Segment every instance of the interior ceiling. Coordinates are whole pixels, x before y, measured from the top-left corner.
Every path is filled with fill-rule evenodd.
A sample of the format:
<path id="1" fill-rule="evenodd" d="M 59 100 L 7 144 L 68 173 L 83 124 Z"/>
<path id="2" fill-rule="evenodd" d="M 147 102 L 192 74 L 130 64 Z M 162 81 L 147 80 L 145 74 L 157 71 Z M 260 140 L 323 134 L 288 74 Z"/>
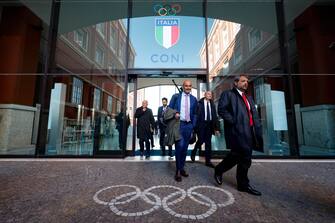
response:
<path id="1" fill-rule="evenodd" d="M 207 7 L 207 14 L 209 18 L 221 19 L 234 22 L 253 27 L 275 34 L 277 29 L 276 19 L 275 0 L 221 0 L 208 0 Z M 61 7 L 59 25 L 59 33 L 63 34 L 80 28 L 89 26 L 106 21 L 109 21 L 126 18 L 127 16 L 127 0 L 99 0 L 95 1 L 89 0 L 62 0 Z M 284 3 L 286 19 L 286 23 L 290 23 L 308 7 L 317 1 L 315 0 L 286 0 Z M 47 24 L 49 24 L 51 3 L 51 0 L 40 1 L 24 0 L 20 0 Z M 176 16 L 192 16 L 203 17 L 202 1 L 186 1 L 178 2 L 181 7 L 181 12 Z M 153 6 L 160 2 L 133 0 L 133 17 L 137 17 L 154 16 Z M 323 3 L 334 1 L 328 0 L 318 0 Z"/>

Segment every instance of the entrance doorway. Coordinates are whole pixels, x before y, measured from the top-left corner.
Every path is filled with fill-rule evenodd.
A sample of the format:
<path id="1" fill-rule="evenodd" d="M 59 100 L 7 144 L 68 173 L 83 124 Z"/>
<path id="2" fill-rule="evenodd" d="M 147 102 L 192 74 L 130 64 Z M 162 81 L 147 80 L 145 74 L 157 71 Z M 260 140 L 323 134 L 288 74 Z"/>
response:
<path id="1" fill-rule="evenodd" d="M 134 116 L 136 109 L 141 106 L 143 100 L 148 100 L 148 108 L 152 109 L 155 121 L 157 124 L 157 115 L 159 106 L 162 106 L 162 99 L 163 97 L 167 98 L 169 102 L 173 94 L 178 93 L 178 89 L 182 86 L 183 81 L 187 79 L 192 81 L 192 93 L 198 100 L 206 89 L 206 70 L 184 70 L 183 75 L 180 70 L 162 71 L 159 73 L 153 70 L 137 71 L 134 70 L 129 73 L 127 112 L 130 118 L 130 125 L 127 136 L 126 156 L 136 156 L 140 155 L 139 148 L 139 141 L 137 138 L 137 129 L 136 120 Z M 151 142 L 151 156 L 162 156 L 159 140 L 159 130 L 157 127 L 153 135 L 153 142 Z M 189 149 L 194 148 L 191 145 Z"/>

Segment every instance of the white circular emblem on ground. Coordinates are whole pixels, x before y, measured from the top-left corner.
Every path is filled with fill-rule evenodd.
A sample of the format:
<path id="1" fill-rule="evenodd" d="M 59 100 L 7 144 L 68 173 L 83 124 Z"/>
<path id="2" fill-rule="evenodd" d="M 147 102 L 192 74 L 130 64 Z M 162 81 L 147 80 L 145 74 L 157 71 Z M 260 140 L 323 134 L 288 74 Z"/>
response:
<path id="1" fill-rule="evenodd" d="M 176 217 L 186 219 L 203 219 L 208 217 L 214 213 L 217 209 L 233 204 L 235 200 L 232 194 L 228 191 L 221 188 L 210 186 L 202 185 L 204 186 L 195 186 L 190 188 L 186 191 L 178 187 L 169 185 L 162 185 L 154 186 L 142 191 L 137 186 L 131 185 L 115 185 L 106 187 L 96 192 L 92 199 L 99 204 L 109 206 L 110 208 L 116 215 L 128 217 L 141 216 L 149 214 L 158 209 L 162 207 L 166 211 L 170 214 Z M 187 196 L 188 197 L 195 202 L 201 205 L 206 206 L 206 210 L 202 213 L 195 215 L 186 215 L 178 213 L 171 208 L 170 207 L 184 200 Z M 129 203 L 137 199 L 141 199 L 148 204 L 152 205 L 151 208 L 144 211 L 134 212 L 126 212 L 119 209 L 117 205 Z M 99 194 L 105 191 L 114 189 L 117 188 L 133 188 L 135 191 L 123 194 L 116 197 L 109 201 L 104 201 L 99 198 Z M 198 189 L 204 189 L 215 190 L 223 193 L 229 198 L 222 203 L 217 203 L 208 197 L 203 194 L 195 191 Z M 157 195 L 151 192 L 156 189 L 166 189 L 164 188 L 171 189 L 177 190 L 176 191 L 162 198 L 162 199 Z M 129 198 L 126 201 L 125 198 Z M 153 197 L 153 200 L 149 199 Z"/>

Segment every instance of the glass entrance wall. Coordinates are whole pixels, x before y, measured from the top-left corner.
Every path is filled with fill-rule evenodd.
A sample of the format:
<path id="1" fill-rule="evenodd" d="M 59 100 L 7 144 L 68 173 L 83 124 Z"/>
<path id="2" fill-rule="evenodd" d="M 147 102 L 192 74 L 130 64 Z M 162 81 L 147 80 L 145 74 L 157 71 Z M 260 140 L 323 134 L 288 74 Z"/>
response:
<path id="1" fill-rule="evenodd" d="M 50 110 L 48 124 L 48 138 L 47 155 L 88 155 L 99 154 L 111 151 L 122 151 L 119 138 L 122 133 L 122 127 L 125 87 L 127 32 L 127 20 L 122 18 L 127 18 L 128 2 L 102 2 L 98 4 L 91 2 L 84 2 L 62 1 L 60 8 L 57 42 L 56 47 L 54 75 L 53 81 L 54 87 L 51 91 Z M 89 16 L 85 13 L 85 9 L 90 11 Z M 109 13 L 115 8 L 119 9 L 113 13 Z M 135 53 L 130 46 L 131 55 Z M 104 9 L 98 11 L 97 7 Z"/>
<path id="2" fill-rule="evenodd" d="M 1 1 L 0 4 L 0 127 L 0 155 L 34 155 L 36 147 L 38 135 L 39 118 L 41 110 L 41 98 L 39 92 L 41 88 L 41 78 L 44 72 L 45 58 L 45 50 L 50 42 L 48 35 L 49 23 L 51 11 L 51 6 L 50 2 L 42 1 L 37 2 L 21 1 Z M 37 12 L 43 11 L 42 15 Z"/>
<path id="3" fill-rule="evenodd" d="M 333 89 L 333 84 L 335 80 L 335 68 L 334 64 L 335 58 L 335 22 L 333 13 L 335 9 L 335 1 L 329 0 L 327 1 L 311 1 L 303 10 L 299 11 L 292 7 L 295 4 L 288 2 L 285 6 L 285 18 L 287 22 L 286 30 L 289 36 L 289 43 L 288 48 L 290 59 L 290 66 L 293 82 L 293 88 L 294 94 L 292 99 L 294 104 L 296 121 L 297 136 L 297 140 L 300 156 L 335 156 L 335 93 Z M 295 6 L 301 6 L 303 2 L 296 2 Z"/>
<path id="4" fill-rule="evenodd" d="M 208 71 L 209 84 L 203 84 L 197 96 L 202 97 L 204 89 L 213 90 L 216 105 L 222 92 L 231 88 L 234 76 L 245 72 L 250 77 L 249 94 L 255 101 L 263 126 L 263 135 L 266 147 L 265 153 L 256 155 L 285 156 L 334 156 L 334 97 L 331 84 L 334 79 L 333 59 L 334 43 L 333 18 L 334 0 L 292 1 L 210 1 L 197 0 L 177 2 L 136 0 L 130 1 L 28 1 L 16 0 L 0 2 L 0 125 L 5 127 L 0 129 L 0 154 L 11 155 L 72 155 L 123 154 L 123 147 L 126 140 L 119 140 L 120 126 L 118 117 L 126 111 L 132 120 L 131 110 L 125 100 L 133 83 L 126 85 L 129 71 L 157 69 L 156 77 L 180 77 L 172 69 L 190 69 Z M 223 133 L 218 137 L 213 137 L 213 149 L 221 153 L 226 150 Z M 170 68 L 171 73 L 165 71 Z M 223 130 L 222 119 L 220 125 Z"/>

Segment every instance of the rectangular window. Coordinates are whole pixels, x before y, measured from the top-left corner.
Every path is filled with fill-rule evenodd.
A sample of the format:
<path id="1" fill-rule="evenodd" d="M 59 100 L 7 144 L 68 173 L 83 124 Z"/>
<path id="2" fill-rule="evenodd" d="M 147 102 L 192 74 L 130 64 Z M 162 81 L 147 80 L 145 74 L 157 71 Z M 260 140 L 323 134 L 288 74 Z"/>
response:
<path id="1" fill-rule="evenodd" d="M 218 63 L 217 62 L 219 59 L 221 55 L 220 54 L 219 40 L 215 40 L 215 53 L 214 57 L 215 55 L 214 63 Z"/>
<path id="2" fill-rule="evenodd" d="M 110 29 L 110 46 L 115 52 L 117 49 L 117 29 L 113 26 L 111 24 Z"/>
<path id="3" fill-rule="evenodd" d="M 110 96 L 108 96 L 107 107 L 107 111 L 111 113 L 112 111 L 112 104 L 113 98 Z"/>
<path id="4" fill-rule="evenodd" d="M 117 113 L 121 112 L 121 101 L 117 101 L 117 109 L 116 107 Z"/>
<path id="5" fill-rule="evenodd" d="M 221 72 L 221 75 L 225 75 L 228 74 L 229 66 L 229 62 L 228 58 L 226 58 L 223 65 Z"/>
<path id="6" fill-rule="evenodd" d="M 96 88 L 94 90 L 94 97 L 93 104 L 93 108 L 97 110 L 100 110 L 101 98 L 101 90 L 100 90 Z"/>
<path id="7" fill-rule="evenodd" d="M 81 30 L 75 30 L 74 33 L 74 40 L 80 47 L 86 51 L 88 50 L 88 32 L 84 30 L 80 29 Z"/>
<path id="8" fill-rule="evenodd" d="M 252 51 L 258 44 L 261 40 L 262 36 L 261 38 L 261 31 L 256 29 L 253 29 L 253 30 L 249 32 L 248 36 L 249 42 L 249 50 Z"/>
<path id="9" fill-rule="evenodd" d="M 104 39 L 106 35 L 106 30 L 105 23 L 100 23 L 96 25 L 96 29 L 99 34 L 100 34 Z"/>
<path id="10" fill-rule="evenodd" d="M 236 47 L 234 51 L 234 54 L 233 59 L 234 65 L 235 65 L 239 64 L 242 60 L 242 49 L 240 45 Z"/>
<path id="11" fill-rule="evenodd" d="M 229 44 L 228 33 L 226 26 L 227 27 L 225 24 L 222 30 L 222 37 L 223 45 L 222 43 L 223 47 L 223 52 L 225 52 L 228 47 Z"/>
<path id="12" fill-rule="evenodd" d="M 79 105 L 81 104 L 82 100 L 83 85 L 83 81 L 75 77 L 73 77 L 72 95 L 71 102 L 72 103 Z"/>
<path id="13" fill-rule="evenodd" d="M 95 59 L 95 61 L 102 66 L 104 65 L 104 52 L 98 45 L 96 48 Z"/>

